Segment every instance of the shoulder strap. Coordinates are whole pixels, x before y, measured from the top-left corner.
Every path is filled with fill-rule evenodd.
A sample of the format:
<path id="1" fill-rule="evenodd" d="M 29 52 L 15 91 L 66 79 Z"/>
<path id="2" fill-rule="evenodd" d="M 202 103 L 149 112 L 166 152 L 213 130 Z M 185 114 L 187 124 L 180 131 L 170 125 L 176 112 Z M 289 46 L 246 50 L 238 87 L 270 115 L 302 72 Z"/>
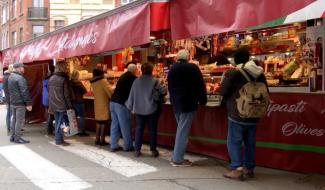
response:
<path id="1" fill-rule="evenodd" d="M 248 82 L 252 81 L 251 80 L 249 76 L 247 74 L 242 68 L 238 68 L 238 69 Z"/>

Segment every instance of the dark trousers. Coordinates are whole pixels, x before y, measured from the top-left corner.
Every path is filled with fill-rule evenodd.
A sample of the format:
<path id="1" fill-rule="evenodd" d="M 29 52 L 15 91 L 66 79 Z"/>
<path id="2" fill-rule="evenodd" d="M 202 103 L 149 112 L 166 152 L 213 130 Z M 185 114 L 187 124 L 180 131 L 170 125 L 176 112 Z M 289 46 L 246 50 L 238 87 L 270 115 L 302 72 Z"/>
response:
<path id="1" fill-rule="evenodd" d="M 135 150 L 139 151 L 141 150 L 142 142 L 142 138 L 144 130 L 146 124 L 148 124 L 149 129 L 150 141 L 150 149 L 151 151 L 155 151 L 157 146 L 157 130 L 158 124 L 159 114 L 158 110 L 153 113 L 149 115 L 142 115 L 136 114 L 136 122 L 137 128 L 136 126 L 135 143 Z"/>

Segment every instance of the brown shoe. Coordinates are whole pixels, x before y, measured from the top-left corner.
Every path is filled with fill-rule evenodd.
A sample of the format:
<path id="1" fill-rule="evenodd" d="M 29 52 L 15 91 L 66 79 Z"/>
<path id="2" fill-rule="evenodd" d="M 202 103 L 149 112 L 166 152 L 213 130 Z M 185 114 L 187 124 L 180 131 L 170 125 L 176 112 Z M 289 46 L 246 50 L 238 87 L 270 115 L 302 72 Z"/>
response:
<path id="1" fill-rule="evenodd" d="M 178 162 L 172 161 L 169 163 L 174 167 L 187 167 L 192 166 L 193 162 L 189 161 L 188 159 L 184 159 L 182 162 Z"/>
<path id="2" fill-rule="evenodd" d="M 235 170 L 231 170 L 226 173 L 223 174 L 224 177 L 231 179 L 240 180 L 242 181 L 244 178 L 243 179 L 244 175 L 244 174 L 242 169 L 237 169 Z"/>

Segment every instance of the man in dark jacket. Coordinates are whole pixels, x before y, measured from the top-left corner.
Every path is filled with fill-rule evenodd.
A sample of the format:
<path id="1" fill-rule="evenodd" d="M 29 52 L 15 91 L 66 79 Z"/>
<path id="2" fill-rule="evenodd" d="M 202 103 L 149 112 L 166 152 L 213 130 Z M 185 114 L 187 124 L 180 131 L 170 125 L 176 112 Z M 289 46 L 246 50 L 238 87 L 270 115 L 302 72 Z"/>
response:
<path id="1" fill-rule="evenodd" d="M 175 115 L 177 123 L 177 130 L 175 143 L 171 165 L 174 166 L 189 166 L 193 163 L 188 160 L 185 160 L 184 157 L 188 140 L 188 136 L 193 119 L 195 114 L 198 107 L 198 103 L 201 105 L 205 105 L 207 101 L 206 87 L 201 73 L 199 69 L 196 65 L 188 63 L 189 56 L 189 52 L 186 50 L 180 50 L 177 55 L 177 61 L 172 67 L 168 74 L 168 88 L 170 95 L 170 99 Z"/>
<path id="2" fill-rule="evenodd" d="M 263 73 L 264 72 L 262 67 L 256 65 L 254 61 L 249 61 L 249 53 L 247 49 L 238 49 L 234 56 L 234 60 L 237 65 L 237 69 L 231 69 L 225 73 L 221 85 L 220 93 L 223 97 L 223 103 L 225 103 L 228 113 L 228 131 L 227 142 L 228 152 L 231 160 L 230 169 L 232 170 L 224 174 L 225 177 L 233 179 L 243 179 L 244 175 L 248 177 L 253 177 L 254 173 L 253 172 L 255 165 L 255 142 L 256 126 L 259 119 L 257 118 L 244 118 L 240 117 L 237 107 L 236 99 L 239 97 L 239 91 L 248 81 L 238 68 L 240 68 L 253 80 L 265 83 L 267 85 L 265 77 Z M 244 159 L 242 159 L 242 151 L 241 149 L 243 141 L 245 146 L 245 152 Z"/>
<path id="3" fill-rule="evenodd" d="M 62 123 L 67 121 L 67 116 L 66 114 L 67 110 L 71 109 L 73 108 L 71 98 L 71 90 L 70 92 L 71 87 L 69 82 L 68 69 L 67 65 L 64 61 L 60 61 L 56 63 L 55 68 L 55 72 L 51 78 L 50 78 L 48 83 L 49 93 L 49 110 L 54 113 L 55 121 L 55 144 L 57 145 L 61 145 L 65 146 L 69 144 L 64 141 L 63 136 L 63 132 L 61 128 Z"/>
<path id="4" fill-rule="evenodd" d="M 10 101 L 10 106 L 12 118 L 11 119 L 11 135 L 10 140 L 11 142 L 20 143 L 28 143 L 30 142 L 21 138 L 21 130 L 25 122 L 25 117 L 26 109 L 31 112 L 32 108 L 32 101 L 29 92 L 27 82 L 24 76 L 23 77 L 24 71 L 24 65 L 20 63 L 16 63 L 13 65 L 14 71 L 14 72 L 10 74 L 9 78 L 8 79 L 8 86 Z"/>
<path id="5" fill-rule="evenodd" d="M 129 151 L 133 150 L 131 134 L 130 111 L 126 108 L 125 103 L 129 96 L 132 85 L 135 79 L 137 78 L 135 74 L 136 74 L 137 68 L 135 64 L 128 64 L 127 71 L 120 77 L 118 81 L 110 102 L 110 109 L 112 122 L 110 131 L 111 139 L 111 152 L 119 151 L 118 142 L 120 135 L 120 131 L 121 131 L 124 143 L 124 151 Z"/>
<path id="6" fill-rule="evenodd" d="M 13 71 L 13 64 L 11 64 L 7 67 L 9 68 L 4 72 L 3 81 L 3 88 L 5 96 L 5 100 L 4 98 L 7 108 L 6 120 L 7 132 L 8 137 L 10 134 L 10 120 L 11 116 L 10 103 L 10 98 L 8 84 L 8 80 L 10 75 Z"/>

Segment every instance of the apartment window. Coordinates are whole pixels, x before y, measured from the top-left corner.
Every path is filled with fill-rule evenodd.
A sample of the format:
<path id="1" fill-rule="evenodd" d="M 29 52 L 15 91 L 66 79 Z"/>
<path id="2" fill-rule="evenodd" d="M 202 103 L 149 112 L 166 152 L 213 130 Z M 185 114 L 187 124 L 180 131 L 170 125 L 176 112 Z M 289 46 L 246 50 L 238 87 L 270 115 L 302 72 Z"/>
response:
<path id="1" fill-rule="evenodd" d="M 7 13 L 8 15 L 8 11 L 7 7 L 9 6 L 5 5 L 2 7 L 2 24 L 6 23 L 7 21 L 8 16 Z"/>
<path id="2" fill-rule="evenodd" d="M 23 41 L 23 29 L 21 26 L 19 33 L 19 42 L 22 43 Z"/>
<path id="3" fill-rule="evenodd" d="M 20 13 L 23 13 L 23 0 L 20 0 Z"/>
<path id="4" fill-rule="evenodd" d="M 39 36 L 43 34 L 44 32 L 44 26 L 42 25 L 33 25 L 32 29 L 33 35 L 34 38 Z"/>
<path id="5" fill-rule="evenodd" d="M 15 31 L 13 32 L 12 33 L 12 46 L 18 45 L 17 44 L 17 32 Z"/>
<path id="6" fill-rule="evenodd" d="M 6 49 L 6 33 L 4 33 L 3 32 L 2 37 L 1 41 L 2 39 L 1 43 L 1 47 L 2 51 L 4 49 Z"/>
<path id="7" fill-rule="evenodd" d="M 121 4 L 124 5 L 132 2 L 136 0 L 121 0 Z"/>
<path id="8" fill-rule="evenodd" d="M 16 18 L 17 12 L 16 13 L 17 9 L 17 0 L 13 0 L 12 3 L 13 3 L 12 6 L 12 18 Z"/>
<path id="9" fill-rule="evenodd" d="M 55 20 L 54 23 L 54 29 L 56 30 L 65 26 L 65 21 L 63 20 Z"/>
<path id="10" fill-rule="evenodd" d="M 73 4 L 80 4 L 80 0 L 70 0 L 70 3 Z"/>
<path id="11" fill-rule="evenodd" d="M 6 40 L 6 48 L 10 47 L 9 46 L 9 31 L 7 31 Z"/>
<path id="12" fill-rule="evenodd" d="M 44 3 L 43 0 L 33 0 L 33 7 L 44 7 Z"/>
<path id="13" fill-rule="evenodd" d="M 113 0 L 103 0 L 103 4 L 113 4 Z"/>

